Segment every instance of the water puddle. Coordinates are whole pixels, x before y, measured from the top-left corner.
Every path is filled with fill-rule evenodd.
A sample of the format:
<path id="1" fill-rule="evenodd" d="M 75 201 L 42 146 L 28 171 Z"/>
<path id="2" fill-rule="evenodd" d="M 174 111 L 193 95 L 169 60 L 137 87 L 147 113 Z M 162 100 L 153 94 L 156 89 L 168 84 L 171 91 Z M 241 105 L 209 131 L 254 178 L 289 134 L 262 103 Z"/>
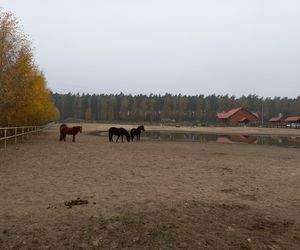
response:
<path id="1" fill-rule="evenodd" d="M 263 136 L 241 135 L 219 135 L 213 134 L 191 133 L 184 133 L 161 131 L 147 131 L 142 135 L 143 140 L 148 140 L 171 141 L 184 141 L 207 142 L 214 142 L 232 144 L 234 143 L 247 144 L 273 145 L 291 147 L 300 147 L 300 136 L 292 136 L 288 137 L 280 136 Z"/>
<path id="2" fill-rule="evenodd" d="M 165 141 L 202 142 L 214 142 L 230 144 L 249 144 L 268 145 L 272 145 L 288 147 L 293 147 L 300 148 L 300 136 L 264 136 L 242 135 L 225 135 L 209 134 L 199 133 L 181 132 L 159 131 L 147 131 L 141 133 L 141 140 L 156 141 Z M 91 133 L 91 134 L 99 136 L 108 136 L 107 131 L 99 131 Z"/>

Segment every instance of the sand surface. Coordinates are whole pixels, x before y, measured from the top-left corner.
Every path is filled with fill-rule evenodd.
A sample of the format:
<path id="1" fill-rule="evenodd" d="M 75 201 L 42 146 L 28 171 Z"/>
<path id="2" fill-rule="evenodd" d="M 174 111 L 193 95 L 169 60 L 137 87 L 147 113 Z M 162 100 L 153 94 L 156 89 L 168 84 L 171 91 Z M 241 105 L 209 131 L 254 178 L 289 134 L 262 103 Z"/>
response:
<path id="1" fill-rule="evenodd" d="M 0 191 L 1 195 L 0 218 L 0 248 L 5 249 L 171 249 L 177 248 L 190 249 L 300 249 L 300 149 L 261 145 L 229 144 L 190 142 L 145 141 L 126 143 L 109 143 L 108 138 L 93 135 L 93 131 L 105 131 L 111 125 L 95 124 L 83 124 L 83 133 L 76 136 L 76 142 L 72 143 L 69 135 L 66 142 L 59 142 L 58 124 L 37 136 L 16 145 L 11 145 L 5 150 L 0 148 Z M 299 130 L 248 128 L 248 134 L 297 134 Z M 171 128 L 177 131 L 194 131 L 218 132 L 223 128 Z M 63 203 L 77 199 L 88 200 L 88 204 L 69 207 Z M 226 128 L 226 130 L 235 133 L 246 128 Z M 146 127 L 146 129 L 161 129 L 170 130 L 170 127 Z"/>

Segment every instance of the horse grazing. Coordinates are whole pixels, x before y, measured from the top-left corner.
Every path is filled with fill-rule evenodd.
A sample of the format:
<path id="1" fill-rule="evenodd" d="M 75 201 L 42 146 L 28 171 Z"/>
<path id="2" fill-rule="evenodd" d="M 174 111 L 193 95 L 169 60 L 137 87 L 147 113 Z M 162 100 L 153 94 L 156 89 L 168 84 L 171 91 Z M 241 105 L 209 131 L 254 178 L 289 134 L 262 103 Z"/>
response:
<path id="1" fill-rule="evenodd" d="M 122 139 L 122 143 L 123 141 L 123 136 L 125 135 L 128 142 L 130 141 L 130 136 L 127 130 L 123 128 L 121 128 L 111 127 L 108 132 L 109 137 L 109 141 L 112 142 L 113 142 L 113 135 L 114 135 L 118 136 L 116 141 L 116 143 L 121 136 Z"/>
<path id="2" fill-rule="evenodd" d="M 140 141 L 140 139 L 141 131 L 145 131 L 145 129 L 143 125 L 140 126 L 136 128 L 132 128 L 130 132 L 131 136 L 131 137 L 132 142 L 134 138 L 136 135 L 137 140 Z"/>
<path id="3" fill-rule="evenodd" d="M 64 140 L 65 142 L 66 140 L 66 136 L 67 134 L 72 135 L 73 135 L 73 140 L 71 141 L 75 142 L 75 137 L 78 132 L 82 133 L 82 127 L 80 126 L 69 127 L 65 124 L 62 124 L 60 127 L 60 141 Z"/>

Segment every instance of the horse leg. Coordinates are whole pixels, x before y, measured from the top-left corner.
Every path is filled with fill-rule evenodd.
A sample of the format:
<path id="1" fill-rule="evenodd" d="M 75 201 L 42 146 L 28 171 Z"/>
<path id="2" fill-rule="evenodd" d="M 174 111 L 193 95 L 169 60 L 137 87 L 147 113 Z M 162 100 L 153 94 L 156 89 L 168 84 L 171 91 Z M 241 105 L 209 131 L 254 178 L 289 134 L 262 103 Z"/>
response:
<path id="1" fill-rule="evenodd" d="M 123 142 L 123 135 L 121 136 L 122 140 L 122 144 Z"/>
<path id="2" fill-rule="evenodd" d="M 120 135 L 118 135 L 116 142 L 118 142 L 118 138 L 119 140 Z"/>
<path id="3" fill-rule="evenodd" d="M 109 135 L 109 142 L 113 142 L 113 136 L 110 132 Z"/>

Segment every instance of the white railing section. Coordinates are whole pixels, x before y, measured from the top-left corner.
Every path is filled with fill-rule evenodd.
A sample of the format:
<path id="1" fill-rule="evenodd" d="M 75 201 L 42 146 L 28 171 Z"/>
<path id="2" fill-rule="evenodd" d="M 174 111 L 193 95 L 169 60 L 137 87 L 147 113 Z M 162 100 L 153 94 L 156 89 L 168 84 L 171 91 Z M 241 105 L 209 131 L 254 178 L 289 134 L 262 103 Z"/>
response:
<path id="1" fill-rule="evenodd" d="M 52 122 L 45 125 L 39 126 L 31 126 L 11 127 L 0 127 L 0 144 L 3 140 L 4 142 L 4 148 L 8 147 L 7 146 L 7 142 L 10 140 L 16 144 L 18 140 L 18 138 L 21 138 L 21 140 L 27 139 L 31 136 L 36 135 L 40 132 L 48 128 L 54 124 L 54 122 Z"/>

